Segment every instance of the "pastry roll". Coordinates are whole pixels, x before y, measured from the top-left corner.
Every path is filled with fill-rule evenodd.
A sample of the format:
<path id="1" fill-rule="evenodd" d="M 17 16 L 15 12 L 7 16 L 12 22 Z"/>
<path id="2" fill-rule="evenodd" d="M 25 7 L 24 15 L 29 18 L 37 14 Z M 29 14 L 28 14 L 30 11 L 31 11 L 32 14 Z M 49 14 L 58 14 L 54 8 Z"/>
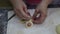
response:
<path id="1" fill-rule="evenodd" d="M 29 28 L 33 26 L 33 23 L 31 18 L 29 21 L 26 21 L 26 27 Z"/>
<path id="2" fill-rule="evenodd" d="M 21 20 L 22 23 L 25 23 L 26 28 L 32 27 L 33 25 L 32 19 L 31 19 L 27 21 L 25 20 Z"/>

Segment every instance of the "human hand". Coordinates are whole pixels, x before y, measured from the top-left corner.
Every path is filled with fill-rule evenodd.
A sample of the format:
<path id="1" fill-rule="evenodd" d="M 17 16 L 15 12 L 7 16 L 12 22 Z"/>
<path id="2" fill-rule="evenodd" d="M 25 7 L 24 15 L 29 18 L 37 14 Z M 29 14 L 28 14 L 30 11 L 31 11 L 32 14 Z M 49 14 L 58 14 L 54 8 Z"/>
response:
<path id="1" fill-rule="evenodd" d="M 12 2 L 14 10 L 17 16 L 22 19 L 29 20 L 30 19 L 30 15 L 28 11 L 27 12 L 27 7 L 25 3 L 23 1 L 15 0 L 13 1 L 15 2 Z"/>
<path id="2" fill-rule="evenodd" d="M 43 2 L 41 2 L 37 7 L 35 10 L 34 14 L 33 15 L 33 23 L 40 24 L 44 21 L 47 16 L 47 6 L 49 5 Z M 38 16 L 38 17 L 37 18 L 37 16 Z"/>

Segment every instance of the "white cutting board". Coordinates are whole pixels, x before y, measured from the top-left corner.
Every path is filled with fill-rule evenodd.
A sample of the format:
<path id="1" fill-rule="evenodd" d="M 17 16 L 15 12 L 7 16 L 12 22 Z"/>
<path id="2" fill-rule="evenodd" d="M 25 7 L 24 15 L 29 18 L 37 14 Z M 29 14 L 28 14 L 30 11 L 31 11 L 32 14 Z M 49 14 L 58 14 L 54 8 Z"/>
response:
<path id="1" fill-rule="evenodd" d="M 38 24 L 34 24 L 32 28 L 26 28 L 24 23 L 23 25 L 21 21 L 20 23 L 20 20 L 17 16 L 13 17 L 9 22 L 8 20 L 7 33 L 8 34 L 56 34 L 56 30 L 55 32 L 56 28 L 55 30 L 56 26 L 56 25 L 60 24 L 60 8 L 49 8 L 48 11 L 48 15 L 46 19 L 43 24 L 39 24 L 38 26 Z M 15 12 L 11 11 L 9 12 L 8 13 L 8 18 Z M 34 9 L 29 9 L 28 12 L 29 10 L 32 15 L 34 13 Z"/>

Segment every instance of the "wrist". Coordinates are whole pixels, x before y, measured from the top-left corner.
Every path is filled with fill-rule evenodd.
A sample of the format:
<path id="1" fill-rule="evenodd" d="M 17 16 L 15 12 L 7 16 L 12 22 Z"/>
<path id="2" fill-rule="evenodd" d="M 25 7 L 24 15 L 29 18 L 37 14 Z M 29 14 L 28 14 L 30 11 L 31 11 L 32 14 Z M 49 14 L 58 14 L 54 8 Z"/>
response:
<path id="1" fill-rule="evenodd" d="M 46 3 L 48 5 L 53 1 L 51 0 L 42 0 L 42 2 Z"/>
<path id="2" fill-rule="evenodd" d="M 39 6 L 48 7 L 49 4 L 45 2 L 42 2 L 38 4 Z"/>
<path id="3" fill-rule="evenodd" d="M 10 0 L 10 2 L 14 5 L 18 3 L 19 5 L 19 3 L 24 1 L 20 0 Z"/>
<path id="4" fill-rule="evenodd" d="M 51 2 L 51 0 L 42 0 L 41 3 L 38 4 L 41 6 L 48 7 L 48 6 Z"/>
<path id="5" fill-rule="evenodd" d="M 13 6 L 14 7 L 15 7 L 23 2 L 22 0 L 10 0 L 10 1 Z"/>

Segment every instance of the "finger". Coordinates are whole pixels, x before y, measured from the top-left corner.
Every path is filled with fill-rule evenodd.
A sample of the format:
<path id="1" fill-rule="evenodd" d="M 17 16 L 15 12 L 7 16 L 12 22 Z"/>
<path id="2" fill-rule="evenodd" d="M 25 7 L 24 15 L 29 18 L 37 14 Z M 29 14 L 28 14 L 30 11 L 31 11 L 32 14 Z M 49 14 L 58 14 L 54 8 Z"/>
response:
<path id="1" fill-rule="evenodd" d="M 36 8 L 34 15 L 33 13 L 33 18 L 32 19 L 34 24 L 39 24 L 39 20 L 37 20 L 38 16 L 37 18 L 38 13 L 40 16 L 40 11 L 37 9 Z"/>
<path id="2" fill-rule="evenodd" d="M 33 15 L 33 19 L 35 20 L 38 13 L 39 13 L 38 9 L 36 9 Z"/>
<path id="3" fill-rule="evenodd" d="M 23 7 L 24 12 L 28 15 L 31 16 L 27 9 L 27 7 Z"/>
<path id="4" fill-rule="evenodd" d="M 46 18 L 47 14 L 46 12 L 40 12 L 40 14 L 38 18 L 35 18 L 37 19 L 32 21 L 37 24 L 42 24 L 40 23 L 44 22 L 45 18 Z"/>
<path id="5" fill-rule="evenodd" d="M 47 15 L 48 14 L 41 12 L 43 13 L 39 13 L 41 14 L 34 22 L 39 24 L 43 23 Z"/>
<path id="6" fill-rule="evenodd" d="M 17 16 L 21 19 L 25 19 L 21 14 L 19 11 L 20 10 L 14 9 L 15 12 Z"/>
<path id="7" fill-rule="evenodd" d="M 27 19 L 25 20 L 29 20 L 30 18 L 30 16 L 26 13 L 25 13 L 23 9 L 20 9 L 20 11 L 23 17 Z"/>
<path id="8" fill-rule="evenodd" d="M 47 16 L 47 13 L 45 12 L 41 12 L 41 16 L 39 16 L 39 19 L 41 23 L 44 21 Z"/>

